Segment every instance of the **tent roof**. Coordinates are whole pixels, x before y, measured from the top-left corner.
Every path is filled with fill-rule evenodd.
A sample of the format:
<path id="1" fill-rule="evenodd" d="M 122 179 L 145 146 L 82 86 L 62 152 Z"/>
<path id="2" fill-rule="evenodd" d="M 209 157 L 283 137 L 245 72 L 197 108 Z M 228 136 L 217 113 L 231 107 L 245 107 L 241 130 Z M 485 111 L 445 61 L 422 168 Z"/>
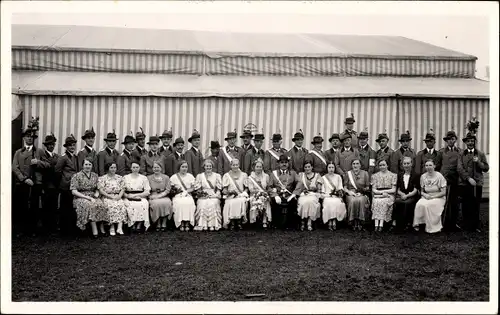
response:
<path id="1" fill-rule="evenodd" d="M 226 97 L 289 98 L 341 98 L 364 97 L 391 97 L 397 95 L 409 97 L 469 98 L 489 98 L 489 82 L 475 79 L 406 77 L 282 77 L 262 76 L 258 77 L 246 76 L 201 76 L 127 73 L 71 72 L 59 72 L 13 71 L 12 78 L 12 93 L 17 94 L 44 95 L 116 96 L 148 96 L 171 97 Z"/>
<path id="2" fill-rule="evenodd" d="M 327 34 L 301 34 L 239 33 L 162 29 L 141 29 L 87 26 L 37 25 L 12 25 L 12 49 L 33 49 L 112 52 L 119 51 L 153 53 L 205 54 L 215 58 L 225 56 L 258 56 L 267 57 L 272 56 L 325 57 L 329 56 L 346 57 L 405 58 L 420 59 L 445 59 L 476 60 L 476 57 L 400 36 L 335 35 Z"/>

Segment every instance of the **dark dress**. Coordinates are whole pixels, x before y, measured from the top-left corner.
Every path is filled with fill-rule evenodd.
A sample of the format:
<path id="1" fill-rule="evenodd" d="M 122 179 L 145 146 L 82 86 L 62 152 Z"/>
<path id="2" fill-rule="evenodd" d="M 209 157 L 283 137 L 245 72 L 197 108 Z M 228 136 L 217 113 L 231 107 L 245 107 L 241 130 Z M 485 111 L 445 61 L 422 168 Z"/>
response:
<path id="1" fill-rule="evenodd" d="M 401 229 L 405 228 L 407 226 L 412 224 L 413 220 L 415 206 L 418 200 L 418 193 L 412 197 L 403 201 L 397 192 L 395 201 L 393 214 L 393 218 L 396 222 L 397 227 Z M 400 191 L 406 194 L 410 193 L 414 189 L 419 189 L 419 176 L 412 172 L 409 179 L 408 185 L 409 186 L 405 187 L 404 178 L 404 173 L 399 173 L 397 179 L 397 191 Z"/>

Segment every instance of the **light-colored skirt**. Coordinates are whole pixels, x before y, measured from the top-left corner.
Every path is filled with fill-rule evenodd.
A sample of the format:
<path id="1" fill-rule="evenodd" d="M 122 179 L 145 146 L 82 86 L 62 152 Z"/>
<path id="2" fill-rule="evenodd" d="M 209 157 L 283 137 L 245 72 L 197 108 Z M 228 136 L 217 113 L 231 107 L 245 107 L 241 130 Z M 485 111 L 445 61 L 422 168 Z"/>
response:
<path id="1" fill-rule="evenodd" d="M 319 194 L 309 192 L 307 195 L 301 194 L 298 200 L 298 207 L 297 209 L 299 217 L 303 219 L 307 219 L 309 218 L 313 221 L 320 217 L 320 211 Z"/>
<path id="2" fill-rule="evenodd" d="M 226 199 L 224 206 L 223 213 L 223 225 L 225 229 L 228 226 L 231 220 L 236 219 L 240 219 L 245 223 L 247 222 L 247 218 L 246 214 L 247 204 L 246 198 L 241 197 L 232 198 Z"/>
<path id="3" fill-rule="evenodd" d="M 107 214 L 108 220 L 107 220 L 110 224 L 117 223 L 127 222 L 127 207 L 122 199 L 118 200 L 113 200 L 108 198 L 104 198 L 102 199 L 104 207 L 107 211 Z"/>
<path id="4" fill-rule="evenodd" d="M 176 227 L 180 227 L 182 221 L 188 221 L 193 227 L 195 222 L 194 217 L 196 206 L 193 199 L 190 195 L 186 197 L 180 196 L 178 193 L 173 199 L 173 206 L 174 220 Z"/>
<path id="5" fill-rule="evenodd" d="M 195 219 L 196 225 L 194 229 L 197 230 L 201 230 L 204 228 L 214 228 L 217 230 L 221 229 L 222 219 L 220 201 L 218 198 L 202 198 L 197 200 L 197 207 L 195 213 Z"/>
<path id="6" fill-rule="evenodd" d="M 144 226 L 146 230 L 150 227 L 149 212 L 149 204 L 147 199 L 141 197 L 140 201 L 124 199 L 124 202 L 127 207 L 128 217 L 129 222 L 128 223 L 129 226 L 132 226 L 134 223 L 144 221 Z"/>
<path id="7" fill-rule="evenodd" d="M 372 219 L 375 220 L 383 220 L 386 222 L 388 222 L 392 220 L 392 215 L 394 202 L 394 198 L 395 197 L 391 196 L 390 197 L 382 198 L 375 198 L 375 196 L 372 200 Z"/>
<path id="8" fill-rule="evenodd" d="M 347 211 L 344 202 L 338 197 L 325 197 L 323 203 L 323 212 L 322 214 L 323 222 L 326 223 L 330 220 L 335 219 L 338 221 L 341 221 L 345 219 Z"/>
<path id="9" fill-rule="evenodd" d="M 164 197 L 164 198 L 149 200 L 149 203 L 151 220 L 154 224 L 159 218 L 165 217 L 169 217 L 170 218 L 173 212 L 172 209 L 172 202 L 169 197 Z"/>
<path id="10" fill-rule="evenodd" d="M 444 209 L 445 203 L 445 198 L 440 198 L 428 200 L 422 197 L 417 203 L 415 209 L 414 215 L 413 226 L 417 226 L 421 224 L 425 224 L 425 231 L 428 233 L 433 233 L 440 232 L 442 228 L 441 216 Z"/>

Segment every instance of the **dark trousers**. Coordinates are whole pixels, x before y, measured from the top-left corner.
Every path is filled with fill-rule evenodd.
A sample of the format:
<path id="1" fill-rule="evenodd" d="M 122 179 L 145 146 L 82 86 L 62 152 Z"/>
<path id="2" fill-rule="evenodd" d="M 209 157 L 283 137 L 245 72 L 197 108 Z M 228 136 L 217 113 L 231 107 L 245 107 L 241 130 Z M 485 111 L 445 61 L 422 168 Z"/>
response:
<path id="1" fill-rule="evenodd" d="M 418 200 L 416 195 L 414 197 L 404 200 L 397 198 L 395 202 L 393 210 L 392 219 L 396 221 L 396 227 L 398 230 L 402 230 L 409 226 L 411 227 L 413 223 L 414 213 L 415 207 Z"/>
<path id="2" fill-rule="evenodd" d="M 460 195 L 462 204 L 463 224 L 464 228 L 470 231 L 474 230 L 479 227 L 480 223 L 479 214 L 480 204 L 482 196 L 482 192 L 483 186 L 478 186 L 464 185 L 460 187 Z"/>
<path id="3" fill-rule="evenodd" d="M 36 233 L 37 226 L 39 218 L 39 210 L 40 198 L 42 189 L 41 185 L 30 186 L 23 183 L 15 186 L 12 203 L 12 229 L 15 234 L 21 233 L 21 232 L 29 234 Z"/>
<path id="4" fill-rule="evenodd" d="M 74 235 L 76 232 L 76 213 L 73 204 L 73 196 L 70 190 L 60 190 L 60 230 L 63 235 Z"/>
<path id="5" fill-rule="evenodd" d="M 458 220 L 459 210 L 459 204 L 458 200 L 459 192 L 459 188 L 458 184 L 449 184 L 447 187 L 447 191 L 445 208 L 443 214 L 443 224 L 444 228 L 449 229 L 453 229 L 456 225 Z"/>
<path id="6" fill-rule="evenodd" d="M 296 229 L 298 226 L 297 203 L 297 199 L 293 199 L 288 203 L 285 198 L 280 198 L 282 199 L 281 204 L 277 204 L 274 198 L 271 198 L 272 223 L 274 227 L 281 229 Z"/>
<path id="7" fill-rule="evenodd" d="M 59 220 L 58 209 L 59 190 L 56 188 L 45 188 L 42 198 L 42 204 L 43 208 L 42 221 L 44 232 L 51 233 L 56 232 Z"/>

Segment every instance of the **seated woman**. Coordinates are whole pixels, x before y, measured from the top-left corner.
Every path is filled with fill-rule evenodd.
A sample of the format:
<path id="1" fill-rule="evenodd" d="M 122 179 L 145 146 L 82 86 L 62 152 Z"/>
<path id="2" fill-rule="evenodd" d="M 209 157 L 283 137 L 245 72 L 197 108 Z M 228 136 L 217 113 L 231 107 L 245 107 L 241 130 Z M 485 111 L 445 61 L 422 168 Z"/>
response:
<path id="1" fill-rule="evenodd" d="M 146 198 L 149 196 L 151 189 L 147 177 L 139 173 L 140 167 L 138 161 L 131 162 L 131 169 L 132 173 L 124 176 L 125 194 L 124 192 L 125 203 L 128 212 L 129 226 L 132 226 L 132 232 L 142 233 L 144 225 L 144 231 L 147 231 L 150 225 L 149 214 L 149 204 Z"/>
<path id="2" fill-rule="evenodd" d="M 225 201 L 223 212 L 223 224 L 224 228 L 229 227 L 232 231 L 236 226 L 241 230 L 243 224 L 247 222 L 247 203 L 249 196 L 245 185 L 247 181 L 247 174 L 241 171 L 239 167 L 239 159 L 232 159 L 231 164 L 231 170 L 224 175 L 222 180 L 223 194 Z"/>
<path id="3" fill-rule="evenodd" d="M 392 213 L 395 196 L 397 179 L 397 175 L 389 171 L 388 170 L 388 164 L 386 160 L 379 160 L 378 167 L 379 171 L 371 177 L 372 193 L 372 219 L 375 220 L 375 231 L 377 232 L 382 231 L 384 222 L 390 222 L 392 219 Z"/>
<path id="4" fill-rule="evenodd" d="M 196 207 L 192 194 L 194 190 L 195 179 L 193 175 L 187 172 L 188 168 L 187 161 L 181 160 L 178 165 L 179 167 L 176 174 L 171 177 L 171 184 L 175 191 L 175 195 L 172 202 L 173 206 L 174 218 L 175 226 L 182 231 L 189 231 L 195 222 L 194 218 Z"/>
<path id="5" fill-rule="evenodd" d="M 419 232 L 419 225 L 425 224 L 425 231 L 428 233 L 436 233 L 441 231 L 442 227 L 441 216 L 444 209 L 447 185 L 447 181 L 440 173 L 435 171 L 435 165 L 433 160 L 426 160 L 425 165 L 426 173 L 422 174 L 420 179 L 421 193 L 421 198 L 416 204 L 413 222 L 414 229 Z"/>
<path id="6" fill-rule="evenodd" d="M 418 198 L 418 187 L 419 177 L 412 171 L 413 167 L 413 161 L 411 157 L 403 157 L 402 164 L 404 172 L 398 174 L 397 185 L 397 190 L 393 215 L 393 223 L 396 227 L 396 231 L 399 232 L 406 230 L 412 226 L 414 211 Z"/>
<path id="7" fill-rule="evenodd" d="M 204 172 L 197 175 L 195 183 L 195 188 L 198 197 L 197 202 L 197 206 L 195 214 L 195 230 L 211 230 L 216 231 L 220 229 L 222 225 L 222 218 L 220 201 L 222 186 L 222 179 L 220 174 L 213 172 L 214 162 L 207 158 L 203 163 Z"/>
<path id="8" fill-rule="evenodd" d="M 329 161 L 327 164 L 327 173 L 323 177 L 322 193 L 323 203 L 323 211 L 322 215 L 323 221 L 326 225 L 328 222 L 328 227 L 330 231 L 336 230 L 337 221 L 343 221 L 346 215 L 346 209 L 345 204 L 342 198 L 344 193 L 343 188 L 342 180 L 341 176 L 335 173 L 335 166 L 333 161 Z"/>
<path id="9" fill-rule="evenodd" d="M 253 170 L 247 180 L 247 184 L 250 194 L 250 202 L 249 219 L 250 225 L 260 220 L 262 223 L 262 227 L 266 230 L 272 219 L 270 200 L 267 191 L 270 185 L 270 176 L 263 171 L 263 160 L 259 158 L 253 163 Z"/>
<path id="10" fill-rule="evenodd" d="M 110 163 L 105 163 L 104 169 L 107 174 L 100 177 L 99 178 L 97 186 L 103 202 L 103 204 L 107 212 L 108 221 L 110 225 L 110 235 L 113 236 L 117 234 L 123 235 L 123 223 L 127 221 L 127 212 L 125 204 L 122 198 L 125 189 L 123 177 L 116 174 L 117 168 L 117 164 L 114 162 Z M 115 229 L 115 225 L 117 225 L 116 231 Z"/>
<path id="11" fill-rule="evenodd" d="M 103 222 L 108 220 L 104 206 L 101 200 L 99 198 L 99 191 L 97 190 L 98 176 L 96 173 L 92 172 L 93 163 L 91 159 L 85 159 L 82 166 L 82 170 L 71 177 L 70 185 L 70 189 L 74 197 L 73 204 L 76 209 L 77 221 L 76 226 L 82 230 L 85 230 L 86 224 L 90 222 L 93 237 L 97 239 L 98 235 L 97 222 L 100 222 L 99 228 L 102 235 L 106 235 Z"/>
<path id="12" fill-rule="evenodd" d="M 346 194 L 346 200 L 348 216 L 348 221 L 354 230 L 363 230 L 363 225 L 366 220 L 369 219 L 369 214 L 370 202 L 367 195 L 370 190 L 370 184 L 368 172 L 361 170 L 361 164 L 359 159 L 353 159 L 351 163 L 352 167 L 352 170 L 348 171 L 344 177 L 344 190 Z"/>
<path id="13" fill-rule="evenodd" d="M 156 225 L 156 231 L 165 231 L 167 227 L 167 221 L 171 219 L 173 214 L 172 207 L 172 202 L 168 196 L 170 192 L 171 186 L 170 180 L 168 176 L 162 173 L 162 164 L 155 161 L 152 168 L 153 174 L 147 176 L 151 189 L 151 193 L 149 196 L 149 205 L 151 222 Z"/>
<path id="14" fill-rule="evenodd" d="M 313 172 L 312 161 L 308 159 L 303 162 L 304 172 L 299 174 L 298 179 L 297 190 L 300 194 L 298 200 L 298 215 L 301 219 L 301 231 L 305 230 L 305 224 L 307 221 L 307 227 L 308 231 L 312 231 L 312 222 L 317 220 L 320 216 L 320 205 L 319 200 L 322 183 L 321 175 Z"/>

